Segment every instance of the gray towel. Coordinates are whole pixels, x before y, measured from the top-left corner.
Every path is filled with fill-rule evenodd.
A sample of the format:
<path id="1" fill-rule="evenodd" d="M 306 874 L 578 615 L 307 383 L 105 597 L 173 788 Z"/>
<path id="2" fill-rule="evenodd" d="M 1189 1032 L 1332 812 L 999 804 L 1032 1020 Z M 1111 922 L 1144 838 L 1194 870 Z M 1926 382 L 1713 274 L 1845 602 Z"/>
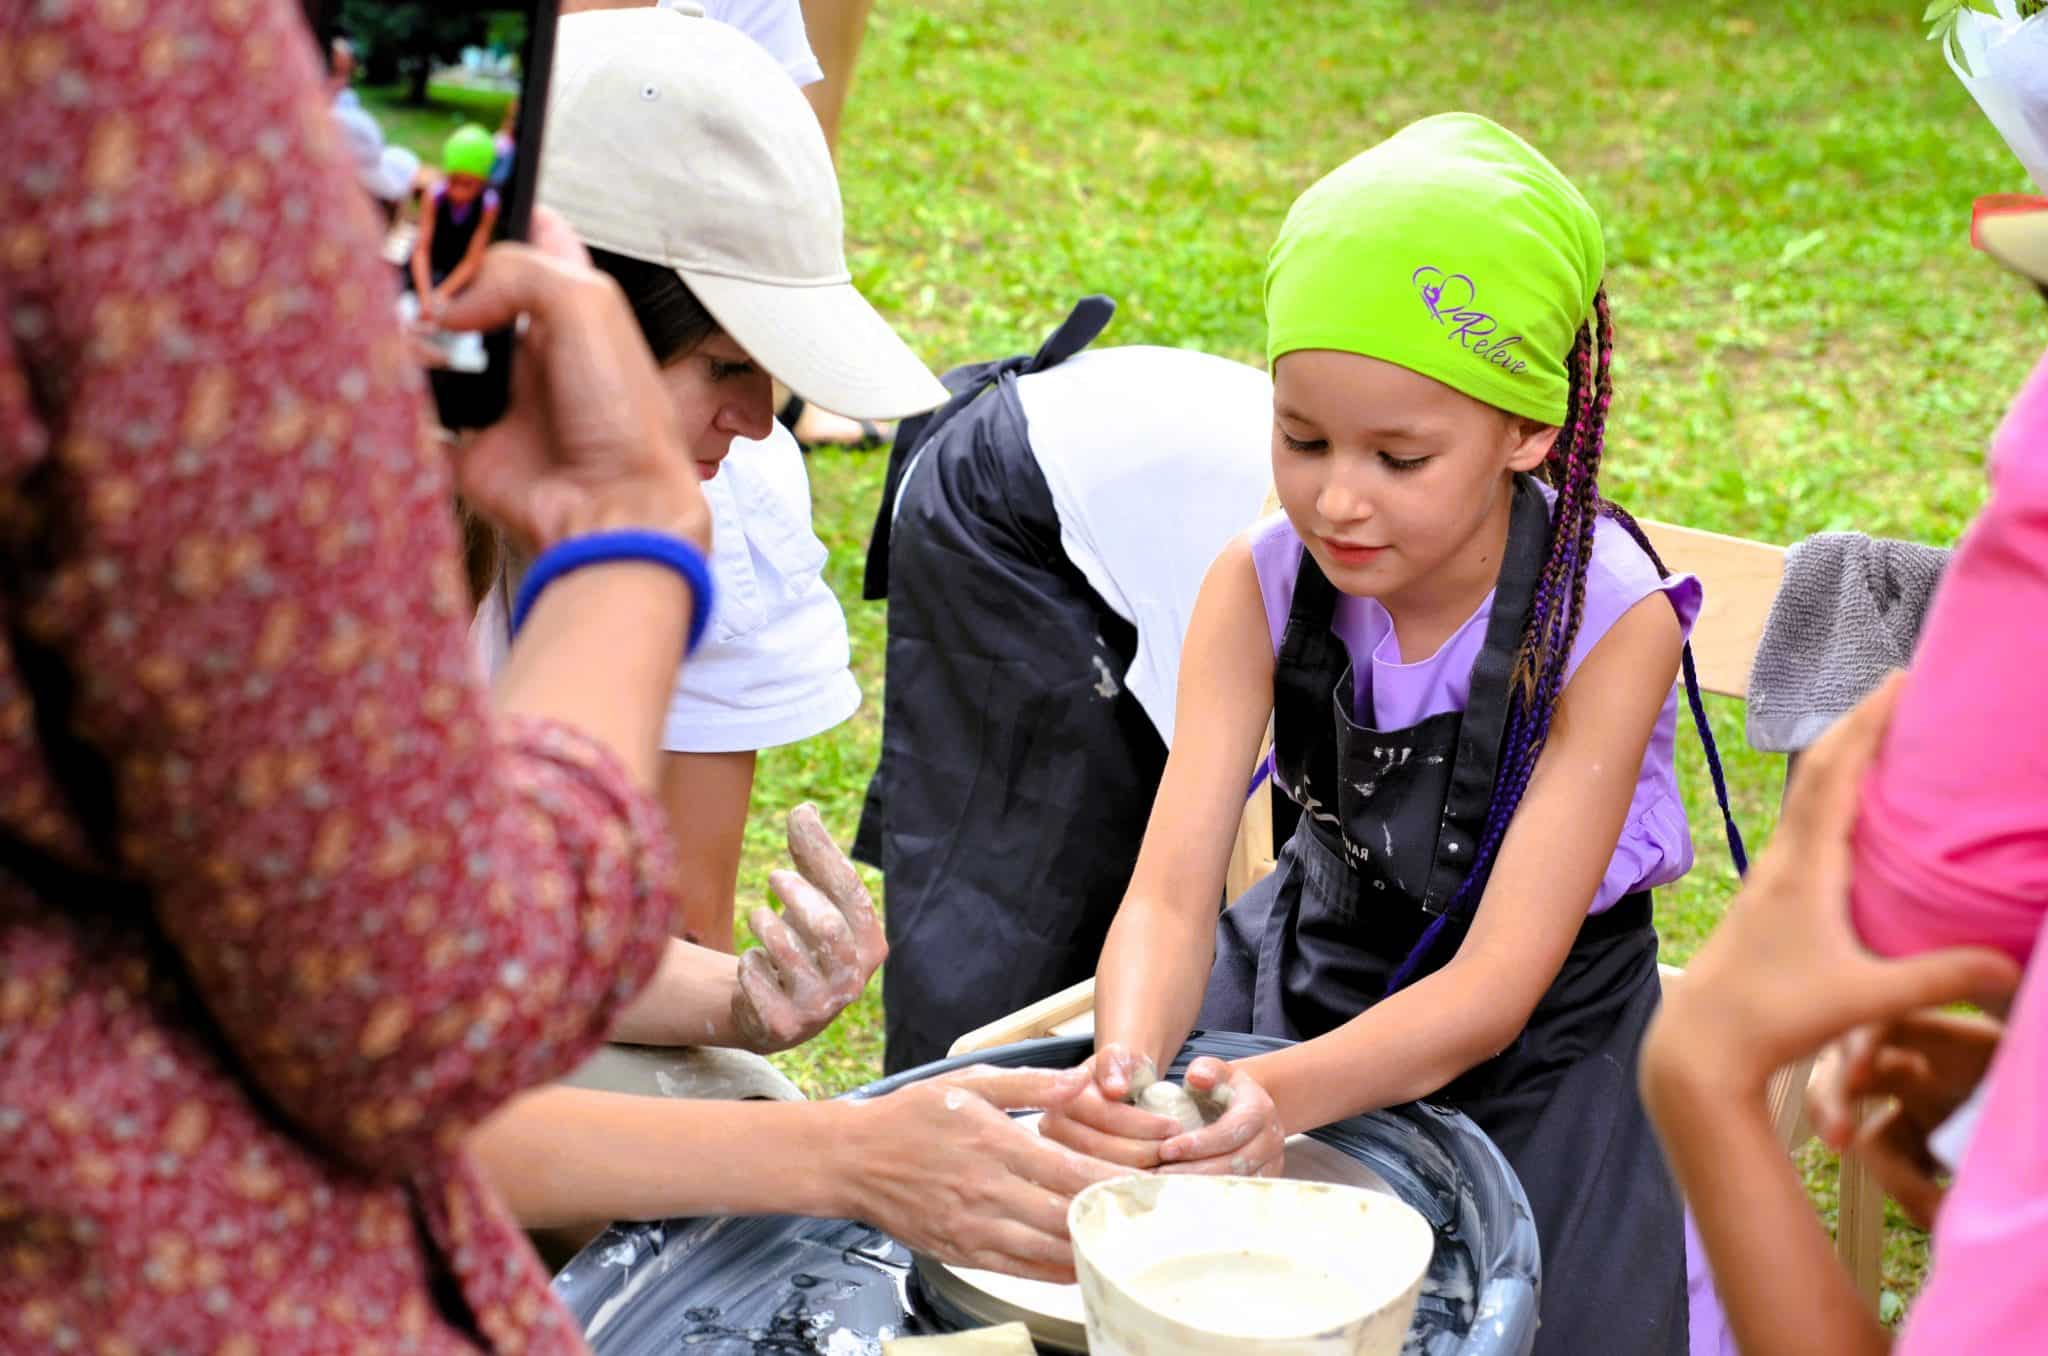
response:
<path id="1" fill-rule="evenodd" d="M 1753 663 L 1748 684 L 1747 733 L 1750 744 L 1759 751 L 1792 753 L 1804 750 L 1894 670 L 1907 666 L 1928 607 L 1950 555 L 1949 551 L 1855 533 L 1826 533 L 1793 545 Z"/>

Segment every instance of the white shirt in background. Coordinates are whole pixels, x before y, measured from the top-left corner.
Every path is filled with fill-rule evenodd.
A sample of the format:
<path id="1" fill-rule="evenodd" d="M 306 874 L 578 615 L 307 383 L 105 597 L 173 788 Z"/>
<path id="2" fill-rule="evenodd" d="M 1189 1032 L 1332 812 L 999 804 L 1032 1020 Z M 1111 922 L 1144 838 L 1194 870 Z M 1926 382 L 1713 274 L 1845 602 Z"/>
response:
<path id="1" fill-rule="evenodd" d="M 783 68 L 799 88 L 821 81 L 825 77 L 809 43 L 799 0 L 698 0 L 706 16 L 740 30 L 765 49 Z"/>
<path id="2" fill-rule="evenodd" d="M 715 525 L 711 565 L 716 591 L 712 621 L 703 643 L 678 674 L 665 723 L 663 745 L 668 752 L 729 752 L 762 749 L 800 741 L 840 724 L 857 710 L 862 696 L 850 669 L 850 648 L 844 613 L 821 573 L 828 553 L 812 528 L 810 495 L 802 450 L 779 423 L 763 441 L 736 439 L 717 476 L 702 485 Z M 509 606 L 502 581 L 480 607 L 471 636 L 487 672 L 495 677 L 509 648 Z"/>
<path id="3" fill-rule="evenodd" d="M 1172 742 L 1177 674 L 1183 640 L 1205 572 L 1231 538 L 1260 518 L 1271 484 L 1272 387 L 1261 369 L 1192 350 L 1132 346 L 1087 350 L 1054 368 L 1018 378 L 1017 388 L 1034 452 L 1052 494 L 1066 553 L 1109 607 L 1137 629 L 1137 650 L 1124 681 L 1169 746 Z"/>

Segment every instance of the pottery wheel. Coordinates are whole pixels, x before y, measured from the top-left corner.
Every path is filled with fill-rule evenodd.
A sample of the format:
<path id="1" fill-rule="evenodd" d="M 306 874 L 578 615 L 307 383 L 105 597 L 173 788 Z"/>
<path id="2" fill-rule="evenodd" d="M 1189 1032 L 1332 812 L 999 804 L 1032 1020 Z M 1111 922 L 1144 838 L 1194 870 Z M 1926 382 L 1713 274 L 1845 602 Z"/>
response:
<path id="1" fill-rule="evenodd" d="M 919 1254 L 915 1260 L 916 1275 L 932 1302 L 963 1327 L 989 1326 L 1022 1321 L 1039 1347 L 1084 1356 L 1088 1350 L 1081 1293 L 1078 1284 L 1056 1284 L 950 1265 Z M 1341 1184 L 1394 1195 L 1385 1180 L 1365 1164 L 1338 1149 L 1305 1135 L 1297 1135 L 1286 1141 L 1285 1178 Z"/>

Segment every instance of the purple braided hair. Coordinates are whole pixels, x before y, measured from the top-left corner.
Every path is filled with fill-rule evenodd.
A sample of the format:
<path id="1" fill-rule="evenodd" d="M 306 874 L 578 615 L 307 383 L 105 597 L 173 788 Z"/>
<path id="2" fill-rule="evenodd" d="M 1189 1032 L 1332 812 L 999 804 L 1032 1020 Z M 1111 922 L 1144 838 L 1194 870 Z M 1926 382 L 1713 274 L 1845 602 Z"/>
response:
<path id="1" fill-rule="evenodd" d="M 1597 487 L 1607 413 L 1611 404 L 1612 324 L 1604 289 L 1595 296 L 1595 325 L 1583 328 L 1570 357 L 1569 430 L 1555 441 L 1542 469 L 1555 494 L 1550 547 L 1525 627 L 1495 787 L 1473 866 L 1449 911 L 1462 912 L 1482 885 L 1547 740 L 1568 661 L 1581 621 L 1596 520 L 1603 506 Z"/>
<path id="2" fill-rule="evenodd" d="M 1567 418 L 1540 471 L 1557 495 L 1552 509 L 1550 546 L 1533 597 L 1511 682 L 1510 707 L 1487 818 L 1468 873 L 1443 915 L 1435 918 L 1387 984 L 1391 994 L 1413 978 L 1453 918 L 1464 919 L 1476 907 L 1501 844 L 1546 744 L 1580 624 L 1597 520 L 1604 512 L 1631 534 L 1663 577 L 1670 573 L 1633 517 L 1601 497 L 1597 483 L 1612 392 L 1613 326 L 1604 287 L 1595 294 L 1593 323 L 1582 326 L 1567 361 L 1568 383 Z M 1705 748 L 1738 872 L 1746 870 L 1746 856 L 1729 808 L 1725 780 L 1699 692 L 1690 645 L 1681 657 L 1689 701 Z"/>

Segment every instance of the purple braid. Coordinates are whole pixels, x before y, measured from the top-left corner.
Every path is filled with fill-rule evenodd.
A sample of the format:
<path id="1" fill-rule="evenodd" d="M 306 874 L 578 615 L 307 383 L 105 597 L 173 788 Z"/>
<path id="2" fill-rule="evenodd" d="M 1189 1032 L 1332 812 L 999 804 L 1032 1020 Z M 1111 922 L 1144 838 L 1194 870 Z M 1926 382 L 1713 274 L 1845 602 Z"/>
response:
<path id="1" fill-rule="evenodd" d="M 1547 740 L 1584 609 L 1585 583 L 1591 560 L 1596 521 L 1603 507 L 1596 480 L 1604 448 L 1605 421 L 1612 399 L 1613 330 L 1605 290 L 1596 293 L 1594 324 L 1583 328 L 1571 358 L 1570 429 L 1555 441 L 1542 471 L 1556 493 L 1549 553 L 1534 596 L 1516 668 L 1524 677 L 1517 699 L 1511 703 L 1495 787 L 1473 866 L 1452 905 L 1453 914 L 1475 901 Z"/>
<path id="2" fill-rule="evenodd" d="M 1594 324 L 1583 325 L 1567 361 L 1568 384 L 1567 417 L 1544 462 L 1541 473 L 1557 495 L 1552 509 L 1550 545 L 1534 591 L 1512 677 L 1509 710 L 1487 818 L 1470 869 L 1444 914 L 1434 920 L 1389 981 L 1387 992 L 1395 992 L 1414 976 L 1451 920 L 1468 916 L 1486 882 L 1498 850 L 1545 745 L 1582 615 L 1596 521 L 1604 505 L 1596 484 L 1611 398 L 1612 324 L 1604 288 L 1596 294 Z"/>

